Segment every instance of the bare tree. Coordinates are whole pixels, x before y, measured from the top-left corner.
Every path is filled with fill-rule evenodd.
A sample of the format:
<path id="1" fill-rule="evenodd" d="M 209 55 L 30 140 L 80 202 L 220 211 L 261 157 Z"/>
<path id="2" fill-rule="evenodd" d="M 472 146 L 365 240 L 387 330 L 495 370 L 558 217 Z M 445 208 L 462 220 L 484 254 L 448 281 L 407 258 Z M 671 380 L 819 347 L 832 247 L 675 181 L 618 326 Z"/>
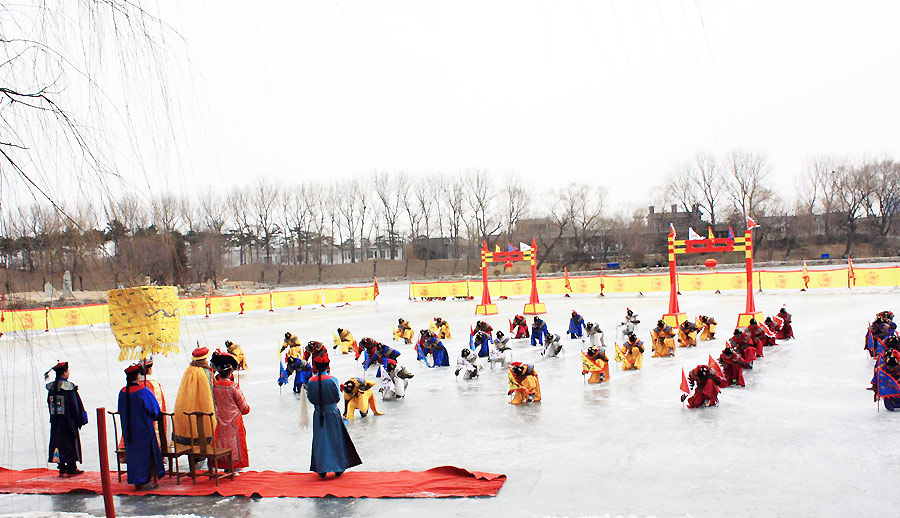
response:
<path id="1" fill-rule="evenodd" d="M 870 195 L 869 188 L 869 182 L 867 177 L 870 173 L 870 166 L 866 164 L 856 165 L 848 161 L 840 163 L 832 174 L 831 188 L 836 194 L 836 208 L 841 214 L 846 233 L 846 244 L 844 254 L 849 255 L 852 250 L 853 242 L 858 225 L 857 221 L 863 213 L 867 197 Z"/>
<path id="2" fill-rule="evenodd" d="M 239 248 L 239 252 L 240 264 L 247 264 L 252 258 L 252 253 L 254 242 L 253 238 L 254 234 L 252 221 L 250 213 L 250 197 L 246 187 L 240 186 L 235 186 L 229 192 L 227 196 L 227 203 L 231 219 L 234 225 L 232 233 L 234 240 Z"/>
<path id="3" fill-rule="evenodd" d="M 717 210 L 721 201 L 723 188 L 723 181 L 718 160 L 713 154 L 701 153 L 698 152 L 695 156 L 693 163 L 695 170 L 694 181 L 696 186 L 700 193 L 699 201 L 702 209 L 706 212 L 709 217 L 711 225 L 715 225 L 717 220 Z"/>
<path id="4" fill-rule="evenodd" d="M 431 230 L 433 222 L 434 204 L 431 195 L 431 189 L 428 181 L 414 183 L 413 190 L 417 209 L 422 219 L 422 224 L 420 228 L 420 234 L 416 236 L 413 242 L 414 247 L 416 241 L 422 242 L 423 253 L 421 259 L 425 260 L 423 275 L 427 275 L 428 260 L 430 259 L 431 248 L 429 243 Z"/>
<path id="5" fill-rule="evenodd" d="M 263 245 L 265 252 L 265 263 L 271 263 L 271 247 L 274 237 L 281 231 L 276 222 L 277 218 L 277 196 L 279 188 L 278 184 L 263 177 L 259 177 L 253 185 L 249 201 L 255 217 L 255 233 L 257 238 Z"/>
<path id="6" fill-rule="evenodd" d="M 503 218 L 503 223 L 505 227 L 505 233 L 507 241 L 511 240 L 517 223 L 528 214 L 531 199 L 533 195 L 531 191 L 518 174 L 508 174 L 505 179 L 503 194 L 505 203 L 505 210 Z"/>
<path id="7" fill-rule="evenodd" d="M 404 173 L 393 174 L 384 172 L 374 174 L 373 187 L 376 195 L 381 204 L 380 209 L 387 228 L 387 237 L 389 248 L 390 259 L 395 259 L 398 239 L 398 223 L 402 201 L 406 199 L 409 189 L 409 179 Z"/>
<path id="8" fill-rule="evenodd" d="M 700 196 L 698 192 L 700 184 L 698 181 L 698 175 L 692 167 L 690 163 L 684 163 L 674 166 L 670 173 L 666 176 L 664 184 L 666 193 L 670 198 L 674 198 L 686 213 L 692 211 L 695 204 L 699 202 Z"/>
<path id="9" fill-rule="evenodd" d="M 169 192 L 152 197 L 150 203 L 152 222 L 153 226 L 161 233 L 169 233 L 175 231 L 180 219 L 181 207 L 181 201 Z"/>
<path id="10" fill-rule="evenodd" d="M 866 169 L 866 178 L 869 184 L 867 189 L 869 193 L 865 200 L 866 215 L 872 219 L 872 227 L 877 231 L 882 242 L 891 230 L 893 221 L 900 207 L 900 164 L 887 157 L 870 163 Z"/>
<path id="11" fill-rule="evenodd" d="M 736 212 L 740 214 L 743 220 L 752 215 L 756 217 L 758 212 L 762 215 L 764 204 L 770 201 L 775 193 L 767 187 L 767 181 L 771 168 L 766 159 L 760 154 L 746 151 L 734 150 L 728 154 L 725 161 L 727 172 L 726 191 Z"/>
<path id="12" fill-rule="evenodd" d="M 489 247 L 494 245 L 490 237 L 502 227 L 502 223 L 495 215 L 492 202 L 495 198 L 495 188 L 487 171 L 475 169 L 466 172 L 465 177 L 468 189 L 466 195 L 466 200 L 471 210 L 471 216 L 474 230 L 478 240 L 487 242 Z"/>
<path id="13" fill-rule="evenodd" d="M 465 201 L 466 191 L 465 179 L 463 174 L 456 174 L 447 183 L 442 191 L 443 197 L 447 210 L 446 214 L 448 230 L 450 235 L 453 257 L 458 259 L 461 255 L 460 242 L 461 230 L 464 224 L 466 217 L 466 205 Z"/>
<path id="14" fill-rule="evenodd" d="M 540 250 L 536 266 L 539 270 L 556 248 L 563 238 L 568 226 L 573 224 L 575 217 L 575 210 L 576 198 L 568 195 L 566 190 L 561 190 L 557 193 L 554 193 L 548 197 L 555 202 L 547 208 L 548 212 L 546 215 L 552 222 L 555 233 L 548 233 L 545 237 L 545 233 L 540 233 L 537 238 L 537 242 Z"/>

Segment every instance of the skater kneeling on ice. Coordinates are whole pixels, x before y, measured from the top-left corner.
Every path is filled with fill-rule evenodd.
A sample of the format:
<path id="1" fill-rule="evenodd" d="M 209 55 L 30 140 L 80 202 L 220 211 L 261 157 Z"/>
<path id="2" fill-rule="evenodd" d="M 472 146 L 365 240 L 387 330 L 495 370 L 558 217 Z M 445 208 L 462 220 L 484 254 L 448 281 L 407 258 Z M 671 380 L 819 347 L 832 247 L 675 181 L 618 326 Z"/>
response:
<path id="1" fill-rule="evenodd" d="M 715 333 L 717 324 L 716 320 L 712 317 L 704 315 L 699 315 L 696 321 L 696 325 L 700 330 L 698 339 L 702 341 L 706 341 L 715 339 Z"/>
<path id="2" fill-rule="evenodd" d="M 659 320 L 656 327 L 651 332 L 651 336 L 653 348 L 653 352 L 652 357 L 665 357 L 674 356 L 675 352 L 675 344 L 674 342 L 675 332 L 671 326 L 667 324 L 662 320 Z"/>
<path id="3" fill-rule="evenodd" d="M 533 365 L 517 362 L 513 362 L 508 369 L 508 375 L 509 389 L 508 394 L 513 396 L 509 404 L 518 405 L 524 403 L 541 402 L 541 393 L 539 379 Z"/>
<path id="4" fill-rule="evenodd" d="M 474 335 L 480 332 L 486 333 L 489 337 L 494 329 L 487 323 L 483 321 L 477 321 L 470 335 Z"/>
<path id="5" fill-rule="evenodd" d="M 368 371 L 372 366 L 378 367 L 378 370 L 386 366 L 386 361 L 389 359 L 397 360 L 401 353 L 394 349 L 371 338 L 367 337 L 360 342 L 360 349 L 364 355 L 363 362 L 363 367 L 364 371 Z"/>
<path id="6" fill-rule="evenodd" d="M 402 339 L 405 344 L 411 344 L 412 339 L 414 333 L 408 321 L 404 320 L 403 318 L 398 318 L 398 325 L 393 334 L 394 340 L 398 340 Z"/>
<path id="7" fill-rule="evenodd" d="M 284 339 L 282 347 L 280 348 L 280 352 L 288 351 L 286 354 L 294 358 L 300 357 L 303 353 L 303 346 L 298 337 L 294 336 L 289 332 L 284 333 Z"/>
<path id="8" fill-rule="evenodd" d="M 558 356 L 562 349 L 562 345 L 560 342 L 560 338 L 558 334 L 552 334 L 546 339 L 544 347 L 541 354 L 545 357 L 549 358 Z"/>
<path id="9" fill-rule="evenodd" d="M 746 334 L 739 329 L 735 329 L 732 338 L 729 339 L 727 345 L 738 353 L 747 365 L 746 369 L 753 369 L 753 363 L 757 358 L 757 348 L 749 339 Z"/>
<path id="10" fill-rule="evenodd" d="M 579 338 L 583 338 L 583 332 L 586 326 L 583 317 L 573 310 L 571 316 L 567 333 L 571 339 Z"/>
<path id="11" fill-rule="evenodd" d="M 492 340 L 489 334 L 483 331 L 479 331 L 470 337 L 470 349 L 476 353 L 478 357 L 483 357 L 481 358 L 489 357 L 489 348 Z"/>
<path id="12" fill-rule="evenodd" d="M 408 380 L 415 376 L 394 360 L 388 360 L 387 365 L 382 372 L 382 385 L 380 389 L 383 399 L 400 399 L 405 396 L 405 392 L 408 386 Z"/>
<path id="13" fill-rule="evenodd" d="M 450 327 L 448 323 L 440 317 L 435 317 L 433 322 L 430 326 L 430 331 L 434 334 L 440 339 L 448 339 L 452 338 L 450 332 Z"/>
<path id="14" fill-rule="evenodd" d="M 737 385 L 743 387 L 745 384 L 743 373 L 744 369 L 748 368 L 748 364 L 730 347 L 726 347 L 719 356 L 718 363 L 722 366 L 722 370 L 725 377 L 726 386 Z"/>
<path id="15" fill-rule="evenodd" d="M 594 323 L 588 322 L 585 327 L 586 332 L 590 342 L 590 345 L 596 347 L 605 347 L 604 339 L 604 335 L 598 324 Z"/>
<path id="16" fill-rule="evenodd" d="M 480 372 L 483 368 L 474 352 L 467 348 L 461 350 L 461 354 L 457 362 L 457 366 L 454 374 L 458 377 L 462 371 L 463 374 L 463 379 L 472 379 L 478 376 Z"/>
<path id="17" fill-rule="evenodd" d="M 496 363 L 506 368 L 512 361 L 512 350 L 508 345 L 510 338 L 501 331 L 497 331 L 493 346 L 493 347 L 490 351 L 489 362 L 492 368 L 495 363 Z"/>
<path id="18" fill-rule="evenodd" d="M 337 332 L 334 336 L 334 345 L 333 349 L 337 349 L 340 345 L 342 354 L 348 354 L 352 349 L 356 355 L 359 349 L 358 344 L 349 330 L 341 328 L 337 328 Z"/>
<path id="19" fill-rule="evenodd" d="M 679 347 L 693 347 L 697 346 L 696 333 L 698 330 L 697 326 L 692 322 L 686 319 L 678 328 L 678 335 Z"/>
<path id="20" fill-rule="evenodd" d="M 524 316 L 520 315 L 516 315 L 510 323 L 510 333 L 514 332 L 514 338 L 517 339 L 525 338 L 529 338 L 529 334 L 527 322 Z"/>
<path id="21" fill-rule="evenodd" d="M 690 387 L 694 389 L 694 394 L 689 397 L 686 393 L 681 396 L 682 403 L 687 399 L 687 403 L 688 408 L 697 408 L 701 406 L 716 406 L 718 394 L 721 392 L 720 387 L 726 386 L 727 382 L 718 377 L 715 373 L 710 370 L 708 365 L 699 365 L 691 370 L 688 376 Z"/>
<path id="22" fill-rule="evenodd" d="M 642 362 L 644 350 L 643 342 L 638 339 L 634 333 L 629 334 L 625 342 L 621 347 L 617 347 L 616 361 L 622 363 L 622 370 L 640 370 L 642 367 Z"/>
<path id="23" fill-rule="evenodd" d="M 549 336 L 549 332 L 545 322 L 537 316 L 534 315 L 531 332 L 531 345 L 534 346 L 538 344 L 544 345 L 545 339 Z"/>
<path id="24" fill-rule="evenodd" d="M 786 308 L 782 307 L 777 315 L 777 316 L 781 321 L 781 329 L 776 335 L 776 339 L 784 339 L 795 338 L 792 329 L 792 315 L 786 311 Z M 896 325 L 893 326 L 896 330 Z"/>
<path id="25" fill-rule="evenodd" d="M 587 350 L 582 352 L 582 358 L 583 370 L 582 374 L 590 374 L 587 383 L 594 384 L 601 383 L 609 380 L 609 361 L 604 347 L 590 346 Z"/>
<path id="26" fill-rule="evenodd" d="M 427 336 L 423 335 L 423 337 L 416 346 L 417 360 L 424 362 L 428 368 L 449 366 L 449 360 L 448 353 L 445 347 L 439 339 L 429 333 Z M 431 361 L 429 364 L 428 356 L 431 355 Z"/>
<path id="27" fill-rule="evenodd" d="M 343 417 L 349 420 L 354 420 L 355 415 L 355 411 L 359 410 L 361 417 L 366 417 L 370 407 L 375 415 L 385 415 L 377 410 L 373 389 L 376 385 L 375 382 L 361 378 L 355 377 L 348 380 L 343 383 L 342 388 L 344 403 L 344 410 Z"/>

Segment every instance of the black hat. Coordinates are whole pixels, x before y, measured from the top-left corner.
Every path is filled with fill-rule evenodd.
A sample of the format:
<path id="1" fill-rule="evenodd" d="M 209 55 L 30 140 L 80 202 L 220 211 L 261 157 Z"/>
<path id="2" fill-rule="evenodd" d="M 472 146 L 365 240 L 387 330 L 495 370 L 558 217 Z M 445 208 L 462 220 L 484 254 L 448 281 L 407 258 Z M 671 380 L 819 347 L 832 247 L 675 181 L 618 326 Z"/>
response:
<path id="1" fill-rule="evenodd" d="M 755 318 L 751 318 L 749 322 L 750 325 L 757 325 L 757 322 Z"/>
<path id="2" fill-rule="evenodd" d="M 68 362 L 59 362 L 44 373 L 44 378 L 47 379 L 49 378 L 49 374 L 51 371 L 55 371 L 57 378 L 62 374 L 67 371 L 69 366 Z"/>
<path id="3" fill-rule="evenodd" d="M 238 365 L 236 358 L 229 353 L 216 350 L 212 355 L 210 361 L 210 365 L 215 369 L 219 371 L 230 371 L 236 369 Z"/>
<path id="4" fill-rule="evenodd" d="M 293 335 L 289 332 L 286 332 L 284 335 L 285 340 L 289 340 L 292 336 Z"/>

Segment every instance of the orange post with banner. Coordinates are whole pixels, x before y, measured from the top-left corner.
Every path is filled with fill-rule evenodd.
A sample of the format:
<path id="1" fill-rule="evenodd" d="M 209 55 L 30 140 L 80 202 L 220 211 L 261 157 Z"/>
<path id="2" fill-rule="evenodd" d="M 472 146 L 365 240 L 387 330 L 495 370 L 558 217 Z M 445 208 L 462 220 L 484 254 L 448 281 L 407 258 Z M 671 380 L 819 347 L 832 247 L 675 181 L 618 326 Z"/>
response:
<path id="1" fill-rule="evenodd" d="M 524 307 L 523 313 L 531 315 L 546 313 L 545 305 L 540 302 L 537 288 L 536 269 L 536 243 L 533 238 L 531 247 L 523 246 L 524 250 L 511 250 L 504 252 L 498 249 L 492 253 L 488 248 L 485 240 L 481 251 L 482 265 L 482 298 L 481 303 L 477 305 L 475 313 L 481 315 L 490 315 L 498 313 L 497 306 L 491 302 L 491 298 L 488 278 L 487 265 L 494 262 L 508 263 L 529 261 L 531 266 L 531 290 L 529 301 Z M 498 285 L 502 288 L 502 282 Z"/>

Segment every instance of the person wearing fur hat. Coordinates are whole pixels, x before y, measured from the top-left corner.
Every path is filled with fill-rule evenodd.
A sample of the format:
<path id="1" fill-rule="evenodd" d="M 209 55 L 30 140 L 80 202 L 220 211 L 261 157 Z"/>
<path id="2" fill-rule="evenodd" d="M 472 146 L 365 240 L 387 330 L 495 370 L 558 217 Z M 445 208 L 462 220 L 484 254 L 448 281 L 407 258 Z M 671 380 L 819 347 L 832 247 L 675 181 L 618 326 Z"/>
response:
<path id="1" fill-rule="evenodd" d="M 573 310 L 571 316 L 569 326 L 567 333 L 571 339 L 579 338 L 583 338 L 583 332 L 586 327 L 583 317 Z"/>
<path id="2" fill-rule="evenodd" d="M 211 362 L 217 373 L 213 391 L 216 413 L 217 424 L 215 432 L 216 445 L 220 448 L 232 449 L 232 468 L 236 470 L 249 466 L 246 432 L 242 417 L 250 412 L 250 408 L 239 385 L 235 383 L 232 372 L 239 366 L 237 360 L 230 354 L 217 351 L 213 354 Z M 229 468 L 226 460 L 219 459 L 219 468 Z"/>
<path id="3" fill-rule="evenodd" d="M 157 479 L 165 475 L 165 468 L 158 440 L 155 424 L 159 418 L 161 410 L 155 396 L 148 386 L 139 379 L 143 371 L 142 364 L 136 363 L 125 369 L 126 379 L 126 386 L 121 389 L 118 396 L 118 409 L 122 426 L 122 436 L 126 453 L 127 473 L 127 481 L 140 491 L 158 488 Z"/>
<path id="4" fill-rule="evenodd" d="M 184 374 L 177 393 L 173 414 L 173 436 L 175 443 L 184 445 L 199 446 L 199 438 L 197 429 L 191 430 L 190 419 L 184 412 L 202 412 L 216 414 L 213 393 L 214 378 L 212 369 L 207 361 L 210 354 L 208 348 L 199 346 L 192 351 L 192 360 Z M 212 440 L 207 436 L 207 444 Z M 215 420 L 213 420 L 213 428 L 215 428 Z M 216 430 L 209 430 L 210 434 Z"/>
<path id="5" fill-rule="evenodd" d="M 385 368 L 382 372 L 382 385 L 379 390 L 382 394 L 382 399 L 400 399 L 404 397 L 410 379 L 414 377 L 404 366 L 400 365 L 394 359 L 389 359 Z"/>
<path id="6" fill-rule="evenodd" d="M 736 351 L 747 365 L 746 369 L 752 369 L 753 362 L 757 359 L 757 347 L 751 342 L 746 333 L 736 328 L 733 333 L 733 335 L 728 341 L 726 345 Z"/>
<path id="7" fill-rule="evenodd" d="M 534 366 L 529 364 L 524 364 L 520 362 L 513 362 L 508 369 L 509 395 L 513 396 L 509 403 L 515 405 L 526 403 L 541 402 L 541 397 L 540 383 Z"/>
<path id="8" fill-rule="evenodd" d="M 154 378 L 152 374 L 153 370 L 153 358 L 150 356 L 138 362 L 140 373 L 139 381 L 153 394 L 158 404 L 161 413 L 167 412 L 167 404 L 159 381 Z M 154 425 L 157 441 L 159 441 L 160 435 L 166 433 L 165 420 L 157 420 Z M 125 451 L 124 438 L 120 438 L 118 446 L 119 450 Z M 120 461 L 125 464 L 126 460 L 124 454 L 120 454 Z"/>
<path id="9" fill-rule="evenodd" d="M 482 358 L 489 357 L 489 352 L 492 339 L 488 332 L 479 330 L 474 333 L 474 335 L 470 336 L 470 349 L 477 354 L 477 356 Z"/>
<path id="10" fill-rule="evenodd" d="M 549 331 L 545 322 L 537 316 L 534 316 L 531 331 L 531 340 L 530 342 L 532 346 L 540 345 L 544 345 L 545 341 L 550 335 Z"/>
<path id="11" fill-rule="evenodd" d="M 617 353 L 615 359 L 618 362 L 622 363 L 622 370 L 640 370 L 642 367 L 643 355 L 644 351 L 643 342 L 639 340 L 635 334 L 631 333 L 627 337 L 624 344 L 621 347 L 617 346 Z"/>
<path id="12" fill-rule="evenodd" d="M 359 347 L 351 332 L 347 329 L 341 328 L 337 328 L 337 332 L 334 336 L 334 349 L 340 346 L 342 354 L 349 354 L 352 349 L 356 355 L 358 353 Z"/>
<path id="13" fill-rule="evenodd" d="M 84 472 L 77 467 L 77 462 L 82 462 L 82 455 L 79 429 L 88 423 L 88 417 L 75 384 L 69 381 L 69 363 L 60 361 L 43 375 L 47 380 L 51 371 L 55 373 L 55 380 L 46 384 L 48 395 L 47 399 L 50 418 L 50 433 L 48 462 L 58 464 L 59 477 L 69 477 L 79 475 Z"/>
<path id="14" fill-rule="evenodd" d="M 776 335 L 776 339 L 790 339 L 794 338 L 792 327 L 792 315 L 786 311 L 786 308 L 782 307 L 776 316 L 782 320 L 781 328 Z M 893 327 L 896 328 L 895 324 Z"/>
<path id="15" fill-rule="evenodd" d="M 695 325 L 699 328 L 700 332 L 699 331 L 698 339 L 702 341 L 706 341 L 715 339 L 715 335 L 717 323 L 714 317 L 703 315 L 698 315 Z"/>
<path id="16" fill-rule="evenodd" d="M 587 383 L 592 384 L 597 384 L 605 381 L 609 381 L 609 361 L 604 347 L 590 346 L 587 350 L 582 352 L 582 362 L 583 370 L 582 374 L 590 374 Z"/>
<path id="17" fill-rule="evenodd" d="M 686 394 L 682 394 L 681 399 L 683 403 L 686 399 L 688 408 L 697 408 L 701 406 L 717 406 L 717 396 L 721 392 L 720 387 L 727 385 L 727 381 L 723 380 L 705 364 L 700 364 L 689 372 L 688 378 L 691 388 L 694 388 L 694 394 L 690 397 Z"/>
<path id="18" fill-rule="evenodd" d="M 434 334 L 440 339 L 448 339 L 452 338 L 450 331 L 450 327 L 448 323 L 440 317 L 435 317 L 434 320 L 430 326 L 430 331 Z"/>
<path id="19" fill-rule="evenodd" d="M 236 344 L 229 340 L 225 340 L 225 344 L 227 352 L 233 356 L 237 362 L 237 366 L 235 370 L 248 370 L 249 367 L 247 366 L 245 354 L 240 346 Z"/>
<path id="20" fill-rule="evenodd" d="M 696 334 L 699 329 L 694 323 L 688 320 L 686 320 L 678 326 L 678 343 L 679 347 L 695 347 L 697 344 Z"/>
<path id="21" fill-rule="evenodd" d="M 279 352 L 287 351 L 287 356 L 294 358 L 299 358 L 303 353 L 303 346 L 298 337 L 287 331 L 284 335 L 284 340 Z"/>
<path id="22" fill-rule="evenodd" d="M 373 392 L 376 383 L 372 381 L 357 377 L 349 379 L 343 383 L 341 387 L 344 399 L 344 412 L 343 417 L 351 421 L 354 420 L 356 410 L 359 410 L 361 417 L 366 417 L 370 408 L 375 415 L 385 415 L 377 410 L 375 398 Z"/>
<path id="23" fill-rule="evenodd" d="M 308 381 L 307 400 L 314 405 L 312 425 L 313 431 L 310 466 L 310 471 L 317 473 L 320 477 L 325 478 L 330 471 L 338 478 L 347 469 L 361 464 L 361 461 L 342 419 L 337 405 L 341 398 L 341 389 L 336 378 L 328 374 L 330 364 L 321 357 L 313 361 L 315 375 Z"/>
<path id="24" fill-rule="evenodd" d="M 402 318 L 398 318 L 398 326 L 394 330 L 393 335 L 395 341 L 402 339 L 406 345 L 411 344 L 414 332 L 410 325 L 408 321 Z"/>

